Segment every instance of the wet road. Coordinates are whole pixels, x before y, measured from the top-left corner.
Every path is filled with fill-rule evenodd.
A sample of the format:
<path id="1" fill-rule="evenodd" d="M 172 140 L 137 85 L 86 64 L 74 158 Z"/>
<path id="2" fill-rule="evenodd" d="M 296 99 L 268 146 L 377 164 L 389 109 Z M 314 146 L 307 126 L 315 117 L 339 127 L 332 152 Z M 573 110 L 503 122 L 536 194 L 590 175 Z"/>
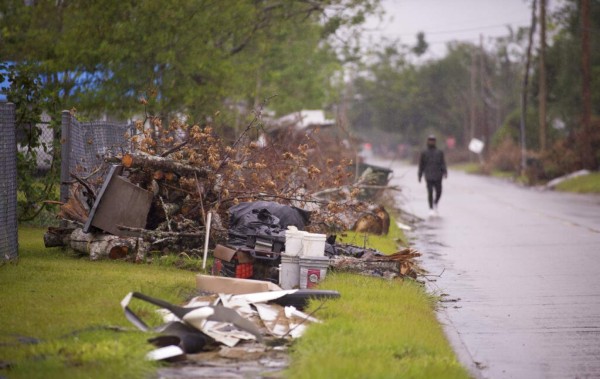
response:
<path id="1" fill-rule="evenodd" d="M 424 253 L 423 264 L 433 274 L 444 273 L 431 284 L 441 293 L 448 293 L 447 299 L 461 299 L 454 303 L 446 301 L 441 317 L 448 322 L 447 331 L 462 361 L 476 376 L 490 378 L 600 378 L 600 196 L 576 195 L 522 188 L 504 181 L 451 171 L 449 180 L 445 181 L 439 218 L 427 218 L 428 211 L 425 186 L 417 182 L 416 167 L 395 163 L 393 184 L 403 186 L 403 193 L 397 197 L 405 210 L 426 219 L 414 235 L 416 247 Z M 390 163 L 372 162 L 387 167 Z"/>

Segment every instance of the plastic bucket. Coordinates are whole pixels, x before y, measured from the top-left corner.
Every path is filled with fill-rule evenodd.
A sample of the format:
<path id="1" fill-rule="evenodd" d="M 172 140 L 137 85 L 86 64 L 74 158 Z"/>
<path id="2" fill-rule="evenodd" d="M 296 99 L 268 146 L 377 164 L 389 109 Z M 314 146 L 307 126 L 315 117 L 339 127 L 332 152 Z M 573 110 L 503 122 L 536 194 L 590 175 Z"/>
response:
<path id="1" fill-rule="evenodd" d="M 307 257 L 323 257 L 325 254 L 325 250 L 326 234 L 319 234 L 307 233 L 303 236 L 302 243 L 302 256 Z"/>
<path id="2" fill-rule="evenodd" d="M 299 257 L 294 257 L 282 255 L 281 258 L 281 262 L 279 274 L 279 284 L 281 288 L 286 290 L 291 289 L 295 289 L 299 287 L 300 276 Z"/>
<path id="3" fill-rule="evenodd" d="M 300 257 L 299 262 L 300 272 L 299 276 L 301 289 L 313 288 L 326 277 L 328 267 L 329 267 L 329 257 Z"/>
<path id="4" fill-rule="evenodd" d="M 281 255 L 294 256 L 302 255 L 303 238 L 305 234 L 309 234 L 307 232 L 296 230 L 285 230 L 285 237 L 286 238 L 285 245 L 285 250 Z"/>

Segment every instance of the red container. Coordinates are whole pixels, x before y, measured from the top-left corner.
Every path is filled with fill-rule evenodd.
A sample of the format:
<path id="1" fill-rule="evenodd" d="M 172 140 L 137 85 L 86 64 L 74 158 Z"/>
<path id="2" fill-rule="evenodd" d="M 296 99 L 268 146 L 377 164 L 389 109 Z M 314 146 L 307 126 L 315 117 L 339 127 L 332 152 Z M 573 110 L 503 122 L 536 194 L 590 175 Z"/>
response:
<path id="1" fill-rule="evenodd" d="M 227 277 L 243 279 L 250 279 L 253 275 L 253 263 L 240 263 L 235 259 L 229 262 L 216 258 L 213 267 L 213 274 L 222 276 Z"/>

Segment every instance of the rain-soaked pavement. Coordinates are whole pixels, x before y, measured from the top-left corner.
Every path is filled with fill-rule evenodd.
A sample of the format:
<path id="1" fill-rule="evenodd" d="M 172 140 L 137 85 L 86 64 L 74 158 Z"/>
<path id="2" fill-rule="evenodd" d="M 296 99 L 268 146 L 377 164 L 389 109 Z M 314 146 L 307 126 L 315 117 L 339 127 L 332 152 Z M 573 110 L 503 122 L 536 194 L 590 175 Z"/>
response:
<path id="1" fill-rule="evenodd" d="M 444 273 L 432 283 L 434 289 L 447 295 L 448 301 L 439 316 L 445 321 L 448 334 L 463 363 L 470 368 L 475 377 L 494 378 L 600 378 L 600 196 L 573 195 L 525 188 L 500 180 L 451 171 L 444 187 L 439 218 L 428 218 L 425 185 L 417 182 L 416 167 L 381 161 L 371 163 L 393 168 L 395 176 L 391 183 L 401 185 L 403 190 L 398 197 L 405 210 L 425 219 L 414 234 L 416 247 L 424 253 L 423 265 L 432 274 Z"/>

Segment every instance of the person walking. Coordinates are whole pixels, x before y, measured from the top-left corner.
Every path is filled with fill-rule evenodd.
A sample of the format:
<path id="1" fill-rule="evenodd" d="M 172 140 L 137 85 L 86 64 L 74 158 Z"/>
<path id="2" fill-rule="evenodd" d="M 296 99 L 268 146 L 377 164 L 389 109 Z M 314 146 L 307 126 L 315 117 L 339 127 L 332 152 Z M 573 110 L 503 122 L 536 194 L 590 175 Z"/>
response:
<path id="1" fill-rule="evenodd" d="M 434 135 L 430 135 L 427 140 L 427 149 L 422 152 L 420 156 L 418 171 L 418 179 L 420 183 L 424 174 L 428 193 L 428 200 L 430 211 L 430 216 L 437 216 L 437 207 L 442 194 L 442 180 L 448 176 L 444 153 L 436 147 L 436 138 Z M 435 200 L 433 193 L 435 190 Z"/>

